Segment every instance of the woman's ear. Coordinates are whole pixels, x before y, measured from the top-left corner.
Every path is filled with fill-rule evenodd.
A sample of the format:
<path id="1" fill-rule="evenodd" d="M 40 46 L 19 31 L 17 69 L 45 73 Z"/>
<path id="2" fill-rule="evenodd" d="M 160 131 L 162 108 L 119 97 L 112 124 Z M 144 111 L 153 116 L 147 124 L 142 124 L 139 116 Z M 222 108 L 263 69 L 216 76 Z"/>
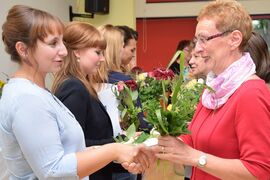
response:
<path id="1" fill-rule="evenodd" d="M 28 50 L 26 44 L 20 41 L 18 41 L 15 45 L 16 50 L 21 58 L 23 59 L 27 59 L 28 55 L 28 51 L 26 50 Z"/>
<path id="2" fill-rule="evenodd" d="M 234 30 L 231 34 L 230 44 L 232 49 L 240 48 L 239 47 L 243 39 L 242 33 L 238 30 Z"/>
<path id="3" fill-rule="evenodd" d="M 79 59 L 80 59 L 80 51 L 78 50 L 74 50 L 73 52 L 76 58 Z"/>

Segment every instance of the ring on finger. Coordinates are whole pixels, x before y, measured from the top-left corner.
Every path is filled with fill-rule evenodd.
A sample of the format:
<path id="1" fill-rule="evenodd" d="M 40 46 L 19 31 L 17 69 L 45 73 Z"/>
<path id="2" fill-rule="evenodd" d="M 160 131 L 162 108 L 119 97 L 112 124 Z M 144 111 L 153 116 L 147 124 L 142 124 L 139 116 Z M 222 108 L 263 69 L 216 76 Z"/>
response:
<path id="1" fill-rule="evenodd" d="M 166 147 L 162 146 L 162 151 L 163 155 L 165 152 L 165 148 Z"/>

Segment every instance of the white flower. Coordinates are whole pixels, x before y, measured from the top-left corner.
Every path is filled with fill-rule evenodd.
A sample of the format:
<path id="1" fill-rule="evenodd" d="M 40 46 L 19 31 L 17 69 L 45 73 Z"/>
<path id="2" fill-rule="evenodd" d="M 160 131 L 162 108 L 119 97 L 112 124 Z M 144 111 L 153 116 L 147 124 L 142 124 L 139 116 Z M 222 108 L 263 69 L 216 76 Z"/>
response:
<path id="1" fill-rule="evenodd" d="M 151 135 L 159 137 L 157 136 L 160 136 L 160 134 L 154 127 L 150 132 Z"/>
<path id="2" fill-rule="evenodd" d="M 145 144 L 147 146 L 153 146 L 158 144 L 158 139 L 156 138 L 150 138 L 143 142 L 143 144 Z"/>
<path id="3" fill-rule="evenodd" d="M 198 83 L 203 84 L 204 84 L 204 80 L 201 78 L 199 78 L 198 81 Z"/>

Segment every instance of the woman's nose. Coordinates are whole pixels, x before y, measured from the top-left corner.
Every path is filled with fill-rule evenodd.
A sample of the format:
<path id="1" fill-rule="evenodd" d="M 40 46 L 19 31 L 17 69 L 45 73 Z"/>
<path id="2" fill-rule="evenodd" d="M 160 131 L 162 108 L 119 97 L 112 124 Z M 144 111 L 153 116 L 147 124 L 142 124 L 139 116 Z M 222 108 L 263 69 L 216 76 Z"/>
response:
<path id="1" fill-rule="evenodd" d="M 105 58 L 103 54 L 99 57 L 101 58 L 99 60 L 100 62 L 104 62 L 105 60 Z"/>
<path id="2" fill-rule="evenodd" d="M 195 61 L 195 57 L 193 55 L 188 62 L 189 64 L 193 64 Z"/>
<path id="3" fill-rule="evenodd" d="M 196 42 L 194 50 L 195 53 L 199 53 L 203 51 L 203 47 L 201 43 L 197 42 Z"/>
<path id="4" fill-rule="evenodd" d="M 66 57 L 68 53 L 65 45 L 62 43 L 60 47 L 59 52 L 60 55 L 65 57 L 65 55 Z"/>

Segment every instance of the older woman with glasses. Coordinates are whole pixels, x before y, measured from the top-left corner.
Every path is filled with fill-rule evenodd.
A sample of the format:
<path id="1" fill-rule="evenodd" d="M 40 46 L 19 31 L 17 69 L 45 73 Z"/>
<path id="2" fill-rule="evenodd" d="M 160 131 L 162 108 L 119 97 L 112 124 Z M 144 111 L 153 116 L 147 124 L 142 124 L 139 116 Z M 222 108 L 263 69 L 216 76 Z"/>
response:
<path id="1" fill-rule="evenodd" d="M 193 119 L 189 127 L 191 133 L 188 135 L 183 135 L 177 138 L 167 136 L 159 139 L 159 145 L 155 148 L 158 158 L 168 160 L 178 164 L 193 166 L 193 170 L 191 179 L 205 179 L 209 180 L 222 179 L 251 179 L 270 180 L 270 136 L 269 132 L 270 128 L 270 93 L 264 81 L 256 75 L 255 65 L 249 53 L 243 52 L 252 32 L 252 28 L 251 19 L 249 15 L 239 2 L 232 0 L 215 0 L 204 7 L 199 14 L 195 37 L 195 52 L 204 57 L 208 57 L 207 66 L 209 66 L 211 71 L 207 76 L 207 85 L 213 88 L 214 92 L 205 89 Z"/>

